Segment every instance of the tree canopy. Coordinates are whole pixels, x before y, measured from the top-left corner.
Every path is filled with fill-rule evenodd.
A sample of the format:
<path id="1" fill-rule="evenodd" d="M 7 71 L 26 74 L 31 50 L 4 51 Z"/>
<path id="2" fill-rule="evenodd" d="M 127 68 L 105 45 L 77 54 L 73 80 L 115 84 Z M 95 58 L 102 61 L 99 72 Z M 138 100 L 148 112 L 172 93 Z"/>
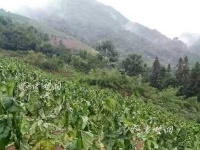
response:
<path id="1" fill-rule="evenodd" d="M 108 58 L 109 62 L 112 63 L 116 62 L 118 59 L 118 54 L 116 50 L 115 51 L 115 47 L 112 41 L 106 40 L 108 41 L 104 41 L 102 42 L 97 45 L 96 49 L 104 59 Z"/>
<path id="2" fill-rule="evenodd" d="M 130 76 L 135 76 L 143 73 L 144 69 L 144 63 L 142 59 L 142 56 L 140 55 L 135 54 L 131 54 L 122 62 L 122 66 L 126 74 Z"/>

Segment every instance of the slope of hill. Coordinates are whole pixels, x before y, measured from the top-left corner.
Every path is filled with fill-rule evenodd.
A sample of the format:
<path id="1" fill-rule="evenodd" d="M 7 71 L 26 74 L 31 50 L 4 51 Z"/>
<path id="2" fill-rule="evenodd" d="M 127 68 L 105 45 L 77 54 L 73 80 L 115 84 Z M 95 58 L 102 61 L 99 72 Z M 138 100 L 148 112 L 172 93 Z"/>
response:
<path id="1" fill-rule="evenodd" d="M 58 30 L 48 25 L 47 23 L 43 22 L 39 22 L 35 21 L 23 16 L 9 12 L 4 11 L 6 10 L 0 9 L 0 16 L 9 17 L 11 18 L 14 23 L 25 24 L 31 25 L 42 31 L 43 33 L 47 33 L 51 39 L 51 41 L 55 41 L 54 40 L 55 35 L 59 40 L 62 40 L 64 45 L 68 48 L 78 50 L 80 49 L 81 50 L 95 51 L 95 50 L 86 44 L 78 40 L 72 36 Z M 50 42 L 53 44 L 54 44 L 54 42 Z"/>
<path id="2" fill-rule="evenodd" d="M 181 41 L 175 42 L 155 30 L 152 30 L 141 25 L 137 23 L 133 24 L 126 18 L 117 11 L 110 7 L 102 4 L 94 0 L 54 0 L 46 8 L 34 9 L 21 9 L 18 13 L 25 15 L 36 20 L 45 22 L 55 28 L 70 35 L 72 35 L 78 39 L 92 46 L 93 46 L 100 41 L 104 40 L 109 39 L 114 41 L 119 51 L 122 55 L 126 55 L 132 53 L 138 53 L 143 54 L 145 59 L 159 57 L 162 62 L 176 64 L 176 56 L 180 57 L 188 54 L 187 48 L 185 44 Z"/>
<path id="3" fill-rule="evenodd" d="M 138 23 L 128 22 L 125 26 L 124 25 L 125 29 L 131 31 L 133 33 L 137 34 L 137 35 L 147 39 L 152 42 L 156 44 L 164 44 L 171 41 L 171 39 L 162 34 L 158 31 L 156 30 L 152 30 L 147 27 L 144 26 Z"/>
<path id="4" fill-rule="evenodd" d="M 32 66 L 26 64 L 18 60 L 4 57 L 0 54 L 0 62 L 1 70 L 0 75 L 3 82 L 0 85 L 0 92 L 1 96 L 0 103 L 0 113 L 1 117 L 0 122 L 0 150 L 11 149 L 31 149 L 35 150 L 40 149 L 54 150 L 57 149 L 62 150 L 66 149 L 73 150 L 86 150 L 105 149 L 109 150 L 114 149 L 149 149 L 193 149 L 198 150 L 200 146 L 199 142 L 200 138 L 200 125 L 194 122 L 186 120 L 178 115 L 174 114 L 158 109 L 150 103 L 147 104 L 142 101 L 138 94 L 130 97 L 124 97 L 110 89 L 101 89 L 97 87 L 92 87 L 77 81 L 69 81 L 61 77 L 54 76 L 46 73 Z M 163 100 L 167 100 L 171 97 L 162 94 L 161 97 Z"/>

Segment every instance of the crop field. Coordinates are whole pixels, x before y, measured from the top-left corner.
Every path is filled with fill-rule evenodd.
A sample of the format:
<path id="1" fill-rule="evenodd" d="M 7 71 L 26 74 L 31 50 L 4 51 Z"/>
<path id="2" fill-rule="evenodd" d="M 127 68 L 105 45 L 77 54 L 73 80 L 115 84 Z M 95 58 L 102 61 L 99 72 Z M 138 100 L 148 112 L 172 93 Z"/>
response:
<path id="1" fill-rule="evenodd" d="M 157 110 L 153 105 L 147 105 L 141 100 L 133 95 L 129 97 L 124 97 L 117 93 L 111 90 L 94 87 L 74 81 L 67 81 L 67 79 L 56 77 L 24 63 L 18 60 L 0 57 L 0 150 L 4 150 L 10 147 L 19 150 L 54 150 L 59 148 L 69 150 L 150 150 L 196 150 L 200 149 L 200 125 L 164 111 Z"/>

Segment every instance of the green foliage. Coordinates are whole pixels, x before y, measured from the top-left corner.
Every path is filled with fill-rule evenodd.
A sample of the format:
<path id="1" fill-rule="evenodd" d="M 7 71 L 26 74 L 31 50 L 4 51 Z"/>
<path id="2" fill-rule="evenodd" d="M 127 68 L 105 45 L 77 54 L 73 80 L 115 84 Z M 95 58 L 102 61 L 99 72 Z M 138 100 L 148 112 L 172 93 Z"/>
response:
<path id="1" fill-rule="evenodd" d="M 98 68 L 102 68 L 106 67 L 108 62 L 104 60 L 99 59 L 99 56 L 98 55 L 94 55 L 89 53 L 85 51 L 82 51 L 78 52 L 79 53 L 73 55 L 72 53 L 71 60 L 70 65 L 71 65 L 78 70 L 84 73 L 88 73 L 90 70 Z"/>
<path id="2" fill-rule="evenodd" d="M 38 67 L 44 70 L 50 71 L 51 72 L 56 71 L 63 70 L 64 66 L 64 62 L 60 59 L 54 55 L 55 56 L 49 57 L 48 57 L 42 53 L 40 52 L 28 51 L 26 55 L 25 53 L 23 57 L 24 59 L 24 61 L 30 64 Z"/>
<path id="3" fill-rule="evenodd" d="M 49 40 L 48 35 L 40 32 L 35 28 L 32 26 L 27 26 L 26 24 L 22 25 L 16 24 L 12 24 L 12 20 L 9 18 L 7 18 L 7 20 L 3 17 L 1 15 L 0 21 L 2 26 L 3 26 L 2 30 L 0 30 L 0 47 L 4 49 L 13 50 L 36 50 L 41 43 L 41 42 L 45 42 Z"/>
<path id="4" fill-rule="evenodd" d="M 54 56 L 50 59 L 48 59 L 42 62 L 41 67 L 43 69 L 50 71 L 56 71 L 62 69 L 64 65 L 64 62 L 57 57 L 55 56 Z"/>
<path id="5" fill-rule="evenodd" d="M 179 91 L 178 94 L 181 95 L 185 95 L 186 98 L 190 97 L 195 96 L 199 97 L 200 81 L 200 66 L 199 62 L 196 62 L 195 66 L 192 69 L 190 75 L 186 74 L 188 75 L 187 78 L 187 82 L 184 82 L 184 84 L 182 84 L 182 86 Z"/>
<path id="6" fill-rule="evenodd" d="M 116 50 L 115 51 L 115 47 L 112 41 L 104 41 L 100 43 L 99 43 L 96 48 L 96 49 L 100 54 L 105 61 L 106 57 L 110 63 L 111 64 L 118 61 L 118 54 Z"/>
<path id="7" fill-rule="evenodd" d="M 160 63 L 157 57 L 156 58 L 153 64 L 151 76 L 150 74 L 150 84 L 151 86 L 156 88 L 160 90 L 167 89 L 167 88 L 172 87 L 177 88 L 177 83 L 178 81 L 176 79 L 174 74 L 171 69 L 171 65 L 169 64 L 168 63 L 167 70 L 164 66 L 163 67 Z"/>
<path id="8" fill-rule="evenodd" d="M 180 87 L 178 92 L 177 95 L 182 95 L 186 97 L 184 98 L 194 97 L 192 96 L 197 96 L 199 101 L 199 83 L 200 67 L 199 62 L 196 62 L 195 66 L 190 70 L 189 65 L 188 57 L 187 56 L 183 59 L 181 58 L 180 57 L 175 76 L 176 74 L 176 79 L 178 82 L 178 84 Z"/>
<path id="9" fill-rule="evenodd" d="M 130 76 L 135 76 L 141 74 L 143 74 L 145 70 L 144 65 L 144 63 L 141 56 L 136 54 L 131 54 L 133 55 L 129 55 L 122 63 L 123 68 L 126 74 Z"/>
<path id="10" fill-rule="evenodd" d="M 25 62 L 26 62 L 32 65 L 40 67 L 44 60 L 45 61 L 47 59 L 45 55 L 43 53 L 39 52 L 37 53 L 33 51 L 28 51 L 26 55 L 25 53 L 25 56 L 23 56 Z"/>
<path id="11" fill-rule="evenodd" d="M 1 80 L 0 87 L 1 94 L 0 113 L 1 117 L 0 138 L 2 148 L 14 142 L 16 150 L 22 148 L 31 149 L 53 149 L 58 145 L 62 146 L 66 149 L 86 150 L 99 149 L 135 149 L 140 142 L 143 149 L 174 149 L 180 147 L 184 149 L 200 149 L 199 141 L 200 139 L 199 129 L 199 125 L 191 121 L 190 122 L 176 115 L 169 114 L 165 111 L 158 109 L 149 103 L 148 105 L 142 101 L 140 94 L 129 97 L 123 97 L 119 94 L 109 89 L 100 89 L 97 87 L 91 87 L 76 81 L 70 82 L 65 79 L 47 75 L 40 71 L 28 65 L 24 64 L 17 60 L 0 58 L 0 76 Z M 134 85 L 140 85 L 138 80 L 128 77 L 124 80 L 118 72 L 113 70 L 111 74 L 116 76 L 112 81 L 120 82 L 120 85 L 126 85 L 126 83 L 132 81 Z M 161 95 L 160 98 L 169 101 L 170 96 L 165 96 Z M 151 87 L 140 86 L 144 87 L 143 91 L 147 90 L 152 91 Z M 148 95 L 150 98 L 153 94 Z M 142 93 L 146 94 L 147 92 Z"/>
<path id="12" fill-rule="evenodd" d="M 117 69 L 107 70 L 108 69 L 101 70 L 103 69 L 98 69 L 96 70 L 92 70 L 88 75 L 86 78 L 82 78 L 81 81 L 81 82 L 85 82 L 91 85 L 97 85 L 103 88 L 110 88 L 118 91 L 122 93 L 120 94 L 126 94 L 131 95 L 132 93 L 132 86 L 134 85 L 136 86 L 140 84 L 142 82 L 136 79 L 137 78 L 132 78 L 128 76 L 124 75 L 122 75 Z"/>
<path id="13" fill-rule="evenodd" d="M 176 79 L 178 82 L 179 87 L 180 85 L 184 85 L 188 84 L 189 80 L 190 72 L 189 73 L 190 69 L 189 71 L 188 57 L 186 56 L 184 59 L 180 58 L 178 63 L 177 65 L 177 69 L 175 75 L 176 75 Z"/>
<path id="14" fill-rule="evenodd" d="M 89 65 L 87 61 L 82 59 L 80 56 L 72 56 L 71 61 L 71 65 L 73 66 L 77 69 L 83 72 L 88 72 L 90 70 Z"/>
<path id="15" fill-rule="evenodd" d="M 160 89 L 160 85 L 159 81 L 160 83 L 161 70 L 161 66 L 159 61 L 157 57 L 156 57 L 154 62 L 153 65 L 151 78 L 150 82 L 151 86 L 155 87 L 156 88 Z"/>
<path id="16" fill-rule="evenodd" d="M 12 21 L 9 17 L 5 18 L 2 16 L 0 16 L 0 23 L 1 27 L 8 26 L 12 24 Z"/>
<path id="17" fill-rule="evenodd" d="M 37 51 L 41 52 L 47 55 L 47 56 L 51 56 L 56 53 L 54 48 L 51 44 L 47 43 L 40 45 L 37 49 Z"/>
<path id="18" fill-rule="evenodd" d="M 56 46 L 55 52 L 58 58 L 64 61 L 64 63 L 69 64 L 71 62 L 72 52 L 71 54 L 70 49 L 66 49 L 66 47 L 62 46 L 58 46 L 57 48 Z"/>
<path id="19" fill-rule="evenodd" d="M 52 144 L 50 140 L 43 140 L 39 141 L 34 147 L 33 150 L 55 150 L 55 146 Z"/>

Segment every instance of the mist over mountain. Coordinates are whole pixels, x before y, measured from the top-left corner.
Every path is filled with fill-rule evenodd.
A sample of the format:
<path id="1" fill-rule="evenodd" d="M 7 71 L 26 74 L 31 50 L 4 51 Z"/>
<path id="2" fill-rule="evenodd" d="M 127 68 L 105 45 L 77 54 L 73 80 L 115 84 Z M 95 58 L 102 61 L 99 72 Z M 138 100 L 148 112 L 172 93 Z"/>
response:
<path id="1" fill-rule="evenodd" d="M 195 44 L 200 38 L 200 34 L 194 33 L 184 33 L 180 36 L 180 40 L 187 44 L 189 46 L 191 46 Z"/>
<path id="2" fill-rule="evenodd" d="M 145 59 L 151 60 L 158 56 L 160 60 L 166 63 L 170 63 L 175 64 L 177 60 L 175 58 L 180 57 L 187 55 L 194 56 L 187 50 L 187 45 L 178 39 L 177 38 L 171 39 L 160 33 L 159 31 L 150 29 L 138 23 L 134 23 L 130 21 L 121 14 L 116 10 L 109 6 L 104 5 L 100 3 L 95 0 L 53 0 L 49 5 L 44 8 L 36 9 L 24 8 L 17 12 L 19 13 L 43 23 L 47 24 L 65 33 L 74 37 L 91 46 L 95 46 L 99 42 L 105 40 L 112 40 L 115 44 L 115 45 L 121 56 L 125 56 L 129 54 L 134 53 L 142 54 Z"/>
<path id="3" fill-rule="evenodd" d="M 192 53 L 196 55 L 196 56 L 200 56 L 200 34 L 196 33 L 184 33 L 180 36 L 180 40 L 187 44 L 188 48 L 191 54 Z"/>

